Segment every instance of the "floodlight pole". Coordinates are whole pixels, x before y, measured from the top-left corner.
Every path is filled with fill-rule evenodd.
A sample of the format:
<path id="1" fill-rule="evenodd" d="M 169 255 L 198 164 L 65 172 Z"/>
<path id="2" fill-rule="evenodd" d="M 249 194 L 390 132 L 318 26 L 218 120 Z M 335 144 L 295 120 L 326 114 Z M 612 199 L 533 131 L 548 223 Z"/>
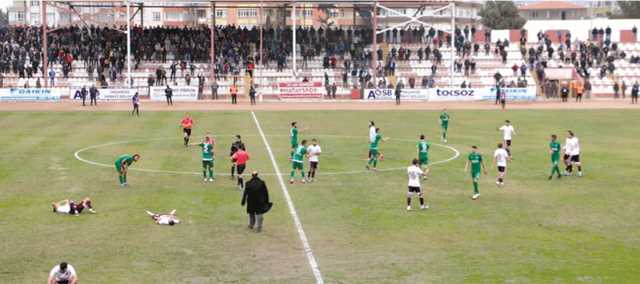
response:
<path id="1" fill-rule="evenodd" d="M 292 35 L 293 55 L 293 66 L 292 64 L 294 78 L 296 78 L 297 55 L 296 48 L 296 2 L 292 2 Z"/>
<path id="2" fill-rule="evenodd" d="M 215 23 L 216 13 L 215 2 L 211 1 L 211 11 L 212 15 L 210 33 L 210 79 L 212 83 L 212 84 L 216 81 L 215 72 L 215 27 L 216 29 Z"/>
<path id="3" fill-rule="evenodd" d="M 48 87 L 48 75 L 47 77 L 48 70 L 48 66 L 47 33 L 47 13 L 46 9 L 47 5 L 47 0 L 41 0 L 41 15 L 42 37 L 42 43 L 43 65 L 42 76 L 44 83 L 44 88 Z"/>
<path id="4" fill-rule="evenodd" d="M 127 30 L 127 87 L 128 85 L 130 89 L 131 88 L 133 84 L 132 80 L 131 71 L 131 26 L 130 5 L 130 0 L 126 0 L 126 8 Z"/>
<path id="5" fill-rule="evenodd" d="M 455 16 L 456 18 L 455 11 L 456 13 L 455 6 L 455 2 L 453 2 L 449 5 L 451 5 L 451 33 L 450 38 L 451 42 L 450 49 L 450 87 L 453 88 L 454 86 L 454 62 L 455 64 L 454 55 L 455 31 L 456 30 L 455 25 Z"/>
<path id="6" fill-rule="evenodd" d="M 373 5 L 372 14 L 373 22 L 372 37 L 373 35 L 372 42 L 372 49 L 371 54 L 372 52 L 371 61 L 371 69 L 372 69 L 374 85 L 378 86 L 377 85 L 377 60 L 378 62 L 377 53 L 377 9 L 378 3 L 374 1 Z M 361 88 L 363 87 L 362 85 Z"/>

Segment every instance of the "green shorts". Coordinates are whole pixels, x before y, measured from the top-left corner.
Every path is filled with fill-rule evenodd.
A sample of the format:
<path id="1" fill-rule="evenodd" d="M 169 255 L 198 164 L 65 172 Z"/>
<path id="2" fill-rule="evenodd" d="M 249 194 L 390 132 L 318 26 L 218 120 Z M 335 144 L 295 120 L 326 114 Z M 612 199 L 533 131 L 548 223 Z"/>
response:
<path id="1" fill-rule="evenodd" d="M 441 128 L 446 131 L 448 128 L 448 123 L 446 124 L 441 124 Z"/>
<path id="2" fill-rule="evenodd" d="M 297 141 L 291 141 L 291 147 L 292 149 L 296 149 L 298 146 L 298 145 Z"/>
<path id="3" fill-rule="evenodd" d="M 472 171 L 471 174 L 472 179 L 475 183 L 476 182 L 480 179 L 480 171 Z"/>
<path id="4" fill-rule="evenodd" d="M 419 157 L 419 163 L 421 166 L 424 165 L 428 165 L 428 155 L 424 154 L 420 154 Z"/>
<path id="5" fill-rule="evenodd" d="M 370 152 L 371 158 L 377 158 L 379 154 L 378 150 L 376 149 L 371 149 L 369 150 Z"/>
<path id="6" fill-rule="evenodd" d="M 303 170 L 303 162 L 292 162 L 292 169 L 295 170 Z"/>
<path id="7" fill-rule="evenodd" d="M 203 160 L 202 162 L 202 166 L 203 168 L 207 168 L 208 167 L 213 168 L 213 160 Z"/>
<path id="8" fill-rule="evenodd" d="M 122 166 L 121 163 L 117 162 L 115 164 L 116 171 L 120 174 L 122 173 L 121 170 Z"/>

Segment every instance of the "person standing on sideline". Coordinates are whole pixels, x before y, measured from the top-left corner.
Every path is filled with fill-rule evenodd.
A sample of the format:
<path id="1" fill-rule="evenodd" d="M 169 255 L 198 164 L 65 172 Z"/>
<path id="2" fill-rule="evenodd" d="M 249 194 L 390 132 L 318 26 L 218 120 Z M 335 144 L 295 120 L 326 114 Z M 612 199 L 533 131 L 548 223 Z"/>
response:
<path id="1" fill-rule="evenodd" d="M 580 158 L 580 149 L 579 140 L 574 134 L 572 130 L 568 130 L 568 135 L 565 142 L 565 152 L 568 157 L 568 161 L 566 162 L 567 166 L 565 175 L 570 175 L 573 170 L 573 166 L 575 165 L 578 171 L 578 176 L 582 177 L 582 170 Z"/>
<path id="2" fill-rule="evenodd" d="M 424 194 L 422 189 L 420 180 L 424 173 L 418 165 L 419 161 L 414 158 L 411 165 L 407 169 L 408 181 L 407 204 L 407 211 L 411 211 L 412 207 L 411 206 L 411 202 L 414 194 L 418 194 L 420 205 L 420 209 L 426 209 L 429 207 L 425 205 L 424 198 Z"/>
<path id="3" fill-rule="evenodd" d="M 395 93 L 395 99 L 396 105 L 400 105 L 401 99 L 401 95 L 402 89 L 404 86 L 401 80 L 396 86 Z"/>
<path id="4" fill-rule="evenodd" d="M 450 118 L 449 114 L 447 113 L 446 109 L 447 108 L 443 109 L 439 117 L 439 121 L 441 128 L 441 141 L 445 143 L 447 143 L 447 135 L 448 125 Z"/>
<path id="5" fill-rule="evenodd" d="M 311 139 L 311 144 L 307 149 L 309 164 L 309 170 L 307 176 L 307 180 L 308 182 L 312 182 L 314 181 L 319 162 L 319 155 L 320 157 L 322 151 L 320 146 L 316 138 Z"/>
<path id="6" fill-rule="evenodd" d="M 234 157 L 233 156 L 238 150 L 242 149 L 246 151 L 246 150 L 245 146 L 241 139 L 241 135 L 235 135 L 235 139 L 230 148 L 230 157 Z M 231 172 L 230 176 L 233 181 L 235 175 L 236 165 L 235 163 L 232 163 L 231 168 Z"/>
<path id="7" fill-rule="evenodd" d="M 498 143 L 497 148 L 494 152 L 494 164 L 498 172 L 498 176 L 496 180 L 496 185 L 500 186 L 504 185 L 504 180 L 506 175 L 507 169 L 507 161 L 511 159 L 507 151 L 503 147 L 503 143 Z"/>
<path id="8" fill-rule="evenodd" d="M 503 132 L 503 141 L 505 146 L 506 144 L 506 150 L 510 157 L 511 155 L 512 136 L 516 134 L 514 127 L 511 124 L 509 120 L 505 120 L 505 124 L 499 128 L 498 129 L 498 130 Z"/>
<path id="9" fill-rule="evenodd" d="M 233 104 L 237 104 L 237 95 L 238 89 L 235 83 L 235 81 L 230 88 L 231 99 L 231 103 Z"/>
<path id="10" fill-rule="evenodd" d="M 246 168 L 246 164 L 247 162 L 250 158 L 248 153 L 243 148 L 239 148 L 233 155 L 231 158 L 232 161 L 235 165 L 237 172 L 237 185 L 239 189 L 239 190 L 243 190 L 244 186 L 243 173 Z"/>
<path id="11" fill-rule="evenodd" d="M 559 167 L 560 153 L 561 149 L 561 145 L 557 140 L 557 135 L 553 134 L 552 136 L 551 134 L 551 141 L 549 145 L 551 157 L 552 167 L 551 172 L 548 178 L 550 181 L 553 177 L 554 173 L 557 174 L 557 178 L 561 178 L 561 175 Z"/>
<path id="12" fill-rule="evenodd" d="M 99 94 L 99 92 L 95 86 L 95 85 L 91 87 L 89 91 L 90 97 L 90 106 L 92 105 L 97 106 L 97 97 Z"/>
<path id="13" fill-rule="evenodd" d="M 218 85 L 217 80 L 214 80 L 211 85 L 212 96 L 212 100 L 217 100 L 218 98 Z"/>
<path id="14" fill-rule="evenodd" d="M 637 104 L 638 102 L 638 97 L 640 90 L 640 86 L 637 80 L 635 82 L 632 87 L 631 92 L 631 103 L 633 104 Z"/>
<path id="15" fill-rule="evenodd" d="M 499 94 L 499 99 L 501 107 L 501 110 L 505 110 L 506 108 L 506 103 L 507 99 L 505 90 L 503 89 L 505 88 L 501 88 Z"/>
<path id="16" fill-rule="evenodd" d="M 133 109 L 131 114 L 133 117 L 134 113 L 139 117 L 139 104 L 140 100 L 138 92 L 136 92 L 132 98 Z"/>
<path id="17" fill-rule="evenodd" d="M 192 118 L 190 117 L 189 113 L 185 113 L 184 117 L 181 121 L 181 126 L 183 130 L 183 134 L 184 146 L 187 147 L 189 143 L 190 136 L 192 131 L 192 127 L 194 122 Z"/>
<path id="18" fill-rule="evenodd" d="M 252 230 L 255 228 L 255 233 L 260 233 L 263 226 L 264 214 L 270 210 L 273 204 L 270 201 L 267 187 L 264 181 L 258 177 L 258 172 L 254 171 L 250 180 L 246 184 L 241 203 L 241 206 L 247 205 L 246 211 L 249 216 L 248 230 Z"/>
<path id="19" fill-rule="evenodd" d="M 478 187 L 478 183 L 480 178 L 481 169 L 485 175 L 487 174 L 485 165 L 484 164 L 482 156 L 478 151 L 478 147 L 474 145 L 472 148 L 471 152 L 468 156 L 467 162 L 466 162 L 464 171 L 466 172 L 470 167 L 470 171 L 473 184 L 473 189 L 474 193 L 471 198 L 474 200 L 479 199 L 480 195 Z"/>
<path id="20" fill-rule="evenodd" d="M 88 93 L 86 88 L 84 85 L 80 91 L 80 95 L 82 100 L 82 105 L 85 106 L 86 106 L 85 101 L 86 103 L 86 98 Z"/>
<path id="21" fill-rule="evenodd" d="M 575 87 L 576 97 L 576 102 L 582 102 L 582 100 L 584 89 L 584 83 L 579 81 L 576 81 Z"/>
<path id="22" fill-rule="evenodd" d="M 168 84 L 166 85 L 165 94 L 167 105 L 173 105 L 172 97 L 173 95 L 173 91 Z"/>
<path id="23" fill-rule="evenodd" d="M 257 104 L 256 103 L 256 91 L 254 85 L 252 84 L 249 91 L 250 100 L 250 104 L 253 105 Z"/>
<path id="24" fill-rule="evenodd" d="M 52 270 L 50 271 L 47 284 L 74 284 L 78 283 L 78 277 L 76 272 L 73 266 L 65 262 L 63 262 L 58 265 L 54 266 Z"/>
<path id="25" fill-rule="evenodd" d="M 561 101 L 563 102 L 567 102 L 568 100 L 569 92 L 569 88 L 565 85 L 567 84 L 563 84 L 560 91 L 561 95 Z"/>

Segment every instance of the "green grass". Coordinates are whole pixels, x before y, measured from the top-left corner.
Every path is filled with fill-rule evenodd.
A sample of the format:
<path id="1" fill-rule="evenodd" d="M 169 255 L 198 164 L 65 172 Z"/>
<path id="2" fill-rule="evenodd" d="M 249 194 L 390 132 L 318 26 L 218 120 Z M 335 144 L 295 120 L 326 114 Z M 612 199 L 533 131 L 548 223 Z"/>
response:
<path id="1" fill-rule="evenodd" d="M 380 168 L 404 168 L 414 155 L 416 138 L 421 132 L 437 141 L 437 111 L 392 111 L 256 112 L 283 173 L 289 174 L 289 122 L 299 121 L 302 138 L 318 137 L 324 150 L 316 183 L 288 187 L 324 277 L 330 283 L 637 283 L 640 249 L 640 194 L 635 183 L 640 155 L 635 149 L 640 133 L 635 123 L 640 117 L 636 111 L 583 111 L 452 111 L 448 144 L 462 152 L 459 159 L 433 166 L 430 179 L 424 184 L 431 210 L 407 212 L 405 208 L 406 180 L 404 170 L 323 176 L 323 172 L 364 171 L 368 120 L 374 119 L 388 140 L 380 146 L 386 157 Z M 218 137 L 216 173 L 228 173 L 227 153 L 232 134 L 242 134 L 252 157 L 248 169 L 263 172 L 275 206 L 265 219 L 265 231 L 259 235 L 246 230 L 246 215 L 240 205 L 240 195 L 228 177 L 221 176 L 213 183 L 203 183 L 199 175 L 200 165 L 198 148 L 184 149 L 178 124 L 183 113 L 164 112 L 146 113 L 137 120 L 123 112 L 69 113 L 0 112 L 0 155 L 0 283 L 42 283 L 53 265 L 66 260 L 75 266 L 83 283 L 310 283 L 314 280 L 278 183 L 270 159 L 249 112 L 192 113 L 196 121 L 194 136 L 199 137 L 208 130 Z M 492 167 L 480 183 L 481 199 L 472 202 L 470 176 L 462 170 L 470 145 L 479 145 L 489 166 L 493 150 L 501 135 L 496 129 L 504 119 L 510 119 L 517 129 L 513 149 L 514 156 L 505 187 L 497 188 L 494 183 L 495 171 Z M 567 128 L 575 131 L 581 142 L 585 176 L 546 181 L 550 165 L 547 146 L 549 133 L 564 135 Z M 81 153 L 82 158 L 110 165 L 118 154 L 139 152 L 143 158 L 133 168 L 186 172 L 182 174 L 130 172 L 130 188 L 119 190 L 114 169 L 87 164 L 74 159 L 74 152 L 84 147 L 118 141 L 134 142 L 90 149 Z M 51 213 L 49 203 L 66 198 L 92 197 L 98 215 L 65 216 Z M 183 223 L 175 227 L 154 225 L 144 211 L 176 210 Z M 431 161 L 445 160 L 455 153 L 437 145 L 432 147 Z"/>

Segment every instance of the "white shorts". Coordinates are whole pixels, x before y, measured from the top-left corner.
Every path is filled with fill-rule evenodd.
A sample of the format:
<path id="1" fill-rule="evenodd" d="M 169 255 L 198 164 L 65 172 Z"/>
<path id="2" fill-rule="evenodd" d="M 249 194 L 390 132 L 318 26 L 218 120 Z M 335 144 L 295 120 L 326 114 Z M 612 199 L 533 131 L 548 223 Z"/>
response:
<path id="1" fill-rule="evenodd" d="M 62 206 L 58 206 L 56 209 L 57 214 L 58 213 L 69 214 L 70 212 L 70 206 L 68 203 Z"/>

